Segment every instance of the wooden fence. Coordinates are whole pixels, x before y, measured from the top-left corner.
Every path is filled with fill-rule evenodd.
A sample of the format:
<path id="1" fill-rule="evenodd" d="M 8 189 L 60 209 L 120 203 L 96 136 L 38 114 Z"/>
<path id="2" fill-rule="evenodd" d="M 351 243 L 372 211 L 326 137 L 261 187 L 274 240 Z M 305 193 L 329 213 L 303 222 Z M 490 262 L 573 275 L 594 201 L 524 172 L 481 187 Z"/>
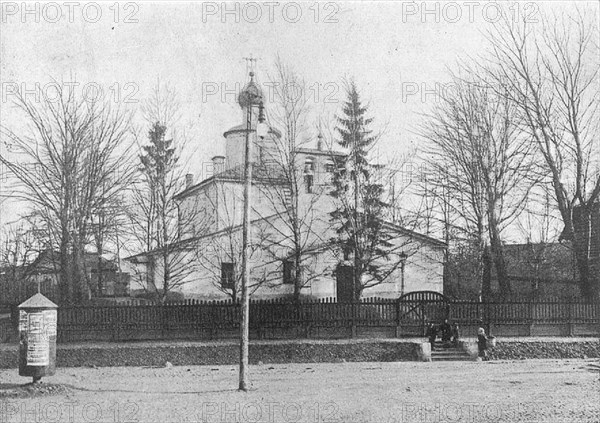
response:
<path id="1" fill-rule="evenodd" d="M 467 301 L 367 299 L 354 303 L 337 303 L 332 298 L 316 301 L 297 303 L 278 301 L 252 301 L 250 308 L 250 332 L 253 339 L 338 338 L 363 337 L 423 337 L 428 323 L 440 323 L 446 318 L 459 324 L 462 336 L 474 336 L 482 321 L 489 333 L 499 336 L 600 336 L 600 304 L 579 302 L 505 302 L 483 303 Z M 240 305 L 229 301 L 212 301 L 206 302 L 189 300 L 165 305 L 146 305 L 130 304 L 103 306 L 60 307 L 58 311 L 58 342 L 90 341 L 169 340 L 181 339 L 200 340 L 235 339 L 239 336 Z M 13 311 L 13 331 L 16 316 Z"/>
<path id="2" fill-rule="evenodd" d="M 485 303 L 456 301 L 451 303 L 449 319 L 458 322 L 468 333 L 475 335 L 478 321 L 482 321 L 489 331 L 496 335 L 503 336 L 600 336 L 600 303 L 596 302 L 554 301 L 532 302 L 489 302 Z"/>
<path id="3" fill-rule="evenodd" d="M 430 301 L 402 301 L 386 299 L 368 299 L 354 303 L 338 303 L 331 299 L 296 304 L 282 301 L 252 301 L 250 309 L 250 325 L 251 337 L 258 339 L 381 337 L 424 336 L 426 325 L 431 322 L 438 323 L 446 318 L 459 324 L 463 336 L 474 336 L 481 321 L 487 326 L 489 332 L 499 336 L 576 335 L 600 335 L 600 304 L 576 302 L 528 302 L 494 303 Z M 150 339 L 233 339 L 239 337 L 240 305 L 229 301 L 212 302 L 186 301 L 159 306 L 153 305 L 130 305 L 95 307 L 60 307 L 58 317 L 59 341 L 102 340 L 116 341 Z"/>

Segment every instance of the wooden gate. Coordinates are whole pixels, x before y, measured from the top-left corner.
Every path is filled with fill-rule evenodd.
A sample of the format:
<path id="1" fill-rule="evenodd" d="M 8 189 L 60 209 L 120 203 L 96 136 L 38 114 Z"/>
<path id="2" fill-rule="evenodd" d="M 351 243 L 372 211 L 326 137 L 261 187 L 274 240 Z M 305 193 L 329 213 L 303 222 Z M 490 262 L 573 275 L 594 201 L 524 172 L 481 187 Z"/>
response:
<path id="1" fill-rule="evenodd" d="M 416 291 L 405 294 L 398 299 L 399 317 L 398 321 L 403 335 L 416 336 L 425 336 L 427 327 L 431 323 L 438 324 L 443 322 L 449 315 L 449 299 L 442 294 L 432 291 Z"/>

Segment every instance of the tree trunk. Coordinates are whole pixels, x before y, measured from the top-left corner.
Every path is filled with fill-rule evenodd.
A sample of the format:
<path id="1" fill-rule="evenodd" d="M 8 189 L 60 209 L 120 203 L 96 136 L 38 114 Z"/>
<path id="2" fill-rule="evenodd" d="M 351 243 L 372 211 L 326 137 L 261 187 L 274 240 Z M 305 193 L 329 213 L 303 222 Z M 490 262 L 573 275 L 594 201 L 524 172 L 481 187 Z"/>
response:
<path id="1" fill-rule="evenodd" d="M 359 283 L 355 288 L 355 295 L 353 299 L 353 303 L 354 302 L 360 301 L 364 287 Z"/>
<path id="2" fill-rule="evenodd" d="M 574 253 L 579 276 L 580 295 L 584 298 L 598 298 L 599 292 L 599 286 L 598 275 L 594 275 L 590 273 L 591 251 L 593 247 L 598 248 L 600 243 L 597 239 L 594 244 L 592 222 L 592 208 L 584 205 L 573 210 L 572 217 L 570 220 L 570 225 L 565 225 L 565 229 L 573 244 Z"/>
<path id="3" fill-rule="evenodd" d="M 294 272 L 295 270 L 294 281 L 294 301 L 299 304 L 300 300 L 301 290 L 304 283 L 303 278 L 303 274 L 301 264 L 301 253 L 297 248 L 295 255 Z"/>
<path id="4" fill-rule="evenodd" d="M 73 296 L 74 302 L 79 305 L 83 302 L 84 297 L 83 292 L 84 294 L 85 272 L 85 267 L 84 258 L 80 249 L 79 245 L 73 245 L 73 269 L 71 275 L 74 289 Z"/>
<path id="5" fill-rule="evenodd" d="M 100 240 L 97 245 L 97 252 L 98 256 L 97 265 L 97 273 L 96 271 L 97 277 L 97 285 L 96 287 L 97 291 L 97 295 L 98 297 L 102 296 L 102 289 L 103 277 L 102 279 L 103 274 L 102 269 L 103 271 L 102 260 L 103 249 L 102 246 L 102 241 Z M 101 234 L 98 236 L 101 237 Z"/>
<path id="6" fill-rule="evenodd" d="M 491 295 L 492 263 L 492 259 L 489 245 L 485 244 L 483 248 L 482 257 L 482 265 L 483 269 L 482 274 L 482 297 L 483 301 L 487 301 L 490 299 Z"/>
<path id="7" fill-rule="evenodd" d="M 170 273 L 168 258 L 168 254 L 167 247 L 166 246 L 162 247 L 165 249 L 162 253 L 163 276 L 162 289 L 161 301 L 164 305 L 167 299 L 167 295 L 169 291 Z"/>
<path id="8" fill-rule="evenodd" d="M 512 292 L 506 269 L 506 265 L 503 252 L 503 248 L 496 225 L 490 225 L 490 248 L 491 258 L 495 267 L 501 296 L 505 298 L 509 297 Z"/>
<path id="9" fill-rule="evenodd" d="M 70 275 L 69 263 L 70 261 L 68 255 L 69 255 L 68 246 L 68 239 L 63 230 L 59 253 L 60 255 L 60 269 L 59 290 L 61 302 L 61 305 L 66 305 L 71 304 L 72 300 L 71 280 Z"/>

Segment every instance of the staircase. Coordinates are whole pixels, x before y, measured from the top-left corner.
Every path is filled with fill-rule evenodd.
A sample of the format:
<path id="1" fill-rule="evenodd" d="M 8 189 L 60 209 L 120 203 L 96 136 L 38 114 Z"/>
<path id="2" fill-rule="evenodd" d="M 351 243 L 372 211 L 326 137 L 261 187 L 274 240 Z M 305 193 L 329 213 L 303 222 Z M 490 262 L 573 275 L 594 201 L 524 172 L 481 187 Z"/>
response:
<path id="1" fill-rule="evenodd" d="M 449 343 L 444 343 L 440 341 L 436 341 L 433 346 L 431 353 L 431 357 L 432 361 L 471 361 L 473 360 L 469 354 L 459 347 L 454 346 Z"/>

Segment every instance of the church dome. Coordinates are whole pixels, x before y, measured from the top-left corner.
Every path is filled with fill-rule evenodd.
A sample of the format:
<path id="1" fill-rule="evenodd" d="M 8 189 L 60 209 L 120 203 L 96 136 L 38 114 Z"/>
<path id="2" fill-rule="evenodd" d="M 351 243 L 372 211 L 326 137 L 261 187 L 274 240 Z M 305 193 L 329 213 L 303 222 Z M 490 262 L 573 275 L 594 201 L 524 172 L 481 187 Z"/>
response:
<path id="1" fill-rule="evenodd" d="M 253 105 L 258 105 L 263 97 L 262 91 L 257 85 L 254 81 L 254 73 L 250 72 L 251 81 L 244 87 L 238 96 L 238 101 L 239 105 L 243 108 Z"/>

